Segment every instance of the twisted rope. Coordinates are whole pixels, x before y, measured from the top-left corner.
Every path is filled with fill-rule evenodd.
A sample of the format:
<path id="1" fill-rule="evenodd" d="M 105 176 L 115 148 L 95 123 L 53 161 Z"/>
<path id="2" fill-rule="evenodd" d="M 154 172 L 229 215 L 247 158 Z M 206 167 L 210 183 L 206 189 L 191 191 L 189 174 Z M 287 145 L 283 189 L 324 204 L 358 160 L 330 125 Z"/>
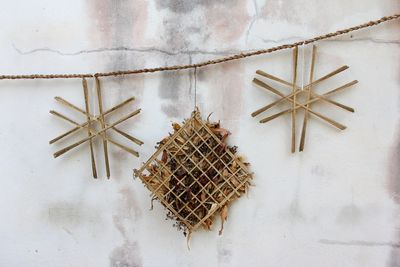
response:
<path id="1" fill-rule="evenodd" d="M 13 80 L 22 79 L 59 79 L 84 78 L 114 76 L 128 75 L 132 74 L 149 73 L 165 71 L 174 71 L 188 69 L 199 68 L 245 58 L 253 56 L 265 54 L 287 49 L 293 48 L 297 46 L 304 45 L 331 38 L 366 28 L 371 27 L 390 21 L 395 20 L 400 18 L 400 14 L 396 14 L 391 16 L 385 16 L 379 19 L 345 29 L 301 41 L 296 42 L 289 44 L 285 44 L 266 49 L 249 52 L 244 52 L 229 56 L 192 64 L 160 67 L 129 70 L 124 70 L 109 72 L 78 74 L 41 74 L 19 75 L 0 75 L 0 80 L 4 80 L 9 79 Z"/>

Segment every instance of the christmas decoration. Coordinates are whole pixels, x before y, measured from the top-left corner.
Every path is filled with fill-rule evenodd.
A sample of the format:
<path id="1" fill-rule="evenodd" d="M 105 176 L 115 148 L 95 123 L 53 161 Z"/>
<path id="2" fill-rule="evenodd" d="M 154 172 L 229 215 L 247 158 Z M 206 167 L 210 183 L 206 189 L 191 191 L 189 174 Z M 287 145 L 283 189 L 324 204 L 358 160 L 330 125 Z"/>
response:
<path id="1" fill-rule="evenodd" d="M 100 81 L 96 76 L 95 81 L 99 112 L 97 116 L 89 112 L 89 99 L 87 82 L 85 78 L 82 79 L 83 90 L 85 102 L 85 110 L 80 108 L 60 97 L 55 97 L 56 101 L 65 106 L 86 116 L 86 122 L 82 123 L 79 123 L 56 111 L 51 110 L 50 113 L 74 125 L 75 127 L 63 134 L 51 140 L 49 143 L 52 144 L 80 130 L 86 130 L 88 137 L 80 140 L 54 153 L 54 157 L 57 158 L 70 150 L 79 146 L 87 142 L 89 143 L 93 177 L 97 179 L 97 172 L 93 142 L 96 137 L 100 137 L 102 140 L 106 171 L 107 177 L 110 178 L 110 168 L 108 152 L 108 143 L 109 143 L 135 156 L 139 156 L 138 152 L 116 141 L 107 134 L 108 130 L 112 130 L 138 145 L 142 145 L 143 142 L 127 133 L 117 128 L 117 125 L 135 116 L 140 113 L 140 109 L 134 111 L 112 123 L 107 123 L 105 117 L 133 101 L 134 97 L 128 99 L 106 111 L 103 111 L 102 95 L 101 92 Z M 100 130 L 96 130 L 96 123 L 100 124 L 101 128 Z"/>
<path id="2" fill-rule="evenodd" d="M 298 109 L 304 109 L 304 114 L 299 151 L 303 151 L 305 143 L 306 129 L 308 124 L 309 114 L 319 118 L 333 126 L 341 130 L 346 129 L 346 126 L 320 113 L 315 111 L 311 108 L 311 104 L 318 102 L 326 102 L 350 112 L 354 112 L 354 109 L 345 105 L 328 98 L 332 95 L 341 91 L 357 83 L 357 79 L 353 81 L 329 91 L 321 95 L 315 92 L 315 88 L 318 84 L 339 73 L 349 68 L 347 66 L 343 66 L 314 81 L 314 74 L 316 55 L 316 46 L 313 46 L 309 79 L 309 84 L 300 86 L 298 84 L 298 70 L 298 47 L 293 48 L 293 75 L 292 82 L 289 82 L 267 73 L 263 71 L 259 70 L 256 73 L 266 78 L 274 81 L 287 87 L 292 91 L 288 94 L 285 94 L 266 83 L 256 78 L 252 79 L 255 84 L 280 97 L 279 99 L 255 111 L 251 115 L 254 117 L 283 102 L 288 102 L 291 107 L 285 110 L 264 118 L 260 120 L 260 123 L 266 123 L 285 114 L 290 114 L 292 126 L 291 129 L 291 150 L 293 154 L 296 149 L 296 114 Z M 306 100 L 303 104 L 300 97 L 301 93 L 306 95 Z"/>

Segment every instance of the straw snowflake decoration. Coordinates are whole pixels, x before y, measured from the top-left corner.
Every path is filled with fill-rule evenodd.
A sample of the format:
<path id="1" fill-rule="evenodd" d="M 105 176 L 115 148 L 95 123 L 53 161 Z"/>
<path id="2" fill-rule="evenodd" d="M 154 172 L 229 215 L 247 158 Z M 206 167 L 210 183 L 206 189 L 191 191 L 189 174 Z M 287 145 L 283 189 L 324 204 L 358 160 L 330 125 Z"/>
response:
<path id="1" fill-rule="evenodd" d="M 311 62 L 311 67 L 309 79 L 309 83 L 302 88 L 297 83 L 298 48 L 293 49 L 293 77 L 292 82 L 289 82 L 267 73 L 263 71 L 259 70 L 256 73 L 266 78 L 274 81 L 291 89 L 291 93 L 286 95 L 268 84 L 256 78 L 252 81 L 257 85 L 280 97 L 279 99 L 257 110 L 251 114 L 254 117 L 268 110 L 281 102 L 289 103 L 291 107 L 275 114 L 264 118 L 260 120 L 260 123 L 266 123 L 285 114 L 291 114 L 291 150 L 293 154 L 296 149 L 296 114 L 299 109 L 304 110 L 304 113 L 299 150 L 300 151 L 304 150 L 306 131 L 310 114 L 343 131 L 347 127 L 340 123 L 312 109 L 312 104 L 318 102 L 325 102 L 350 112 L 354 112 L 354 109 L 329 98 L 330 96 L 343 90 L 357 83 L 357 79 L 353 81 L 329 91 L 323 94 L 319 94 L 314 91 L 316 85 L 341 72 L 349 68 L 348 66 L 343 66 L 314 81 L 314 74 L 316 55 L 316 46 L 313 46 Z M 303 103 L 300 99 L 301 94 L 306 94 L 306 101 Z"/>
<path id="2" fill-rule="evenodd" d="M 96 88 L 99 112 L 99 115 L 95 116 L 89 112 L 89 97 L 87 83 L 86 79 L 82 79 L 83 90 L 85 101 L 85 110 L 80 108 L 60 97 L 55 97 L 56 101 L 71 109 L 83 114 L 86 118 L 86 122 L 79 123 L 56 111 L 51 110 L 50 113 L 66 121 L 75 126 L 75 127 L 63 134 L 51 140 L 49 143 L 52 144 L 72 134 L 76 133 L 80 130 L 86 130 L 88 136 L 54 153 L 54 157 L 56 158 L 73 149 L 85 143 L 89 143 L 93 177 L 97 179 L 97 172 L 93 142 L 96 137 L 100 137 L 102 140 L 106 171 L 108 179 L 110 176 L 110 168 L 108 152 L 108 143 L 113 145 L 137 157 L 140 156 L 138 152 L 114 140 L 107 132 L 111 130 L 139 145 L 143 145 L 143 142 L 127 133 L 117 128 L 119 124 L 135 116 L 140 113 L 140 109 L 134 111 L 112 123 L 108 123 L 106 120 L 106 116 L 118 110 L 133 101 L 135 97 L 132 97 L 113 107 L 103 112 L 102 96 L 99 79 L 96 76 Z M 100 131 L 95 128 L 97 123 L 100 124 Z"/>

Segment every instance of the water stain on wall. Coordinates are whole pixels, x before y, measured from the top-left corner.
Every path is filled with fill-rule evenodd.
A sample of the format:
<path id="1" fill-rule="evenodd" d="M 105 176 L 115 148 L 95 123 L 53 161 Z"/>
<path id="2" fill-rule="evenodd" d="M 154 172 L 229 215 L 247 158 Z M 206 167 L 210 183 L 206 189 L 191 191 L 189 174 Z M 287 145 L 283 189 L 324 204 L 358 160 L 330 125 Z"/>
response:
<path id="1" fill-rule="evenodd" d="M 208 30 L 207 34 L 205 30 L 203 34 L 211 36 L 217 40 L 232 41 L 241 37 L 250 22 L 250 17 L 247 11 L 247 1 L 242 1 L 234 0 L 230 1 L 224 0 L 196 0 L 192 1 L 162 0 L 157 0 L 157 9 L 167 9 L 172 12 L 182 15 L 187 15 L 187 13 L 193 12 L 195 9 L 200 8 L 205 16 L 207 27 L 203 28 Z"/>
<path id="2" fill-rule="evenodd" d="M 160 81 L 158 89 L 158 94 L 162 102 L 161 110 L 169 117 L 176 118 L 181 118 L 185 116 L 186 110 L 190 102 L 190 96 L 187 89 L 190 87 L 190 76 L 192 74 L 188 71 L 176 71 L 172 72 L 164 72 L 160 74 Z M 175 16 L 165 18 L 163 22 L 164 28 L 163 27 L 164 32 L 160 34 L 165 37 L 165 41 L 168 45 L 168 50 L 173 51 L 184 51 L 188 50 L 189 40 L 190 35 L 186 31 L 187 27 L 182 22 L 185 18 L 179 14 Z M 188 64 L 190 61 L 190 55 L 177 55 L 172 58 L 164 54 L 163 59 L 165 61 L 164 65 L 175 65 Z"/>
<path id="3" fill-rule="evenodd" d="M 139 249 L 137 242 L 132 243 L 126 242 L 122 245 L 122 246 L 115 249 L 110 256 L 110 267 L 138 267 L 142 266 L 142 263 L 140 258 L 138 258 L 136 254 Z"/>
<path id="4" fill-rule="evenodd" d="M 397 136 L 395 140 L 394 145 L 391 152 L 389 156 L 388 181 L 388 191 L 390 195 L 399 206 L 400 204 L 400 146 L 400 127 L 398 127 Z M 400 267 L 400 250 L 397 248 L 392 248 L 390 259 L 389 267 Z M 396 241 L 400 242 L 400 229 L 397 233 Z"/>
<path id="5" fill-rule="evenodd" d="M 88 33 L 88 37 L 95 48 L 99 48 L 99 70 L 122 70 L 139 68 L 143 67 L 145 63 L 144 59 L 146 55 L 133 49 L 145 45 L 146 41 L 145 37 L 148 21 L 148 2 L 144 0 L 133 1 L 123 0 L 119 1 L 105 0 L 87 0 L 87 7 L 91 20 L 91 25 Z M 134 76 L 127 76 L 109 77 L 101 79 L 104 95 L 104 99 L 111 99 L 113 104 L 121 102 L 129 97 L 136 97 L 134 103 L 119 114 L 126 114 L 127 110 L 131 111 L 141 107 L 140 105 L 144 88 L 144 75 L 136 75 Z M 120 173 L 118 166 L 124 160 L 128 159 L 128 154 L 117 149 L 111 148 L 110 152 L 116 166 L 113 169 L 113 176 L 118 177 Z M 121 130 L 124 130 L 142 140 L 141 136 L 136 136 L 129 126 L 133 124 L 138 125 L 141 118 L 140 114 L 120 126 Z M 109 51 L 107 50 L 117 48 L 128 48 L 128 50 L 120 49 L 122 50 Z M 136 145 L 134 150 L 140 150 Z"/>
<path id="6" fill-rule="evenodd" d="M 232 245 L 232 241 L 231 241 L 227 239 L 222 239 L 224 240 L 219 240 L 217 246 L 217 252 L 218 266 L 231 266 L 231 263 L 233 255 L 232 248 L 231 250 Z"/>
<path id="7" fill-rule="evenodd" d="M 144 63 L 144 55 L 137 56 L 138 52 L 121 49 L 116 51 L 108 52 L 107 49 L 120 48 L 133 48 L 142 46 L 146 43 L 145 34 L 147 29 L 148 17 L 148 2 L 144 0 L 135 1 L 121 0 L 123 1 L 101 0 L 87 0 L 88 4 L 88 10 L 91 20 L 91 26 L 88 33 L 88 37 L 91 41 L 92 45 L 98 48 L 104 48 L 106 51 L 99 51 L 100 55 L 99 60 L 101 63 L 98 69 L 109 70 L 123 70 L 143 67 Z M 139 76 L 135 80 L 136 87 L 135 93 L 143 89 L 143 76 Z M 120 84 L 124 82 L 121 77 L 117 77 L 113 80 Z"/>
<path id="8" fill-rule="evenodd" d="M 281 21 L 283 20 L 292 23 L 299 23 L 302 21 L 303 15 L 301 12 L 298 12 L 302 4 L 297 0 L 289 0 L 285 1 L 268 1 L 265 5 L 261 7 L 261 18 L 275 19 Z"/>
<path id="9" fill-rule="evenodd" d="M 400 164 L 399 166 L 400 158 L 400 127 L 398 127 L 397 136 L 393 146 L 392 151 L 389 156 L 388 179 L 388 190 L 392 198 L 399 204 L 400 204 Z"/>
<path id="10" fill-rule="evenodd" d="M 210 108 L 215 113 L 215 117 L 210 117 L 215 120 L 219 119 L 223 120 L 223 127 L 226 128 L 233 133 L 241 128 L 238 122 L 243 113 L 244 98 L 243 93 L 245 89 L 245 81 L 243 75 L 244 70 L 241 62 L 232 62 L 222 65 L 224 66 L 214 66 L 212 70 L 208 72 L 207 81 L 211 88 L 206 98 L 208 102 L 207 104 Z"/>
<path id="11" fill-rule="evenodd" d="M 195 8 L 203 6 L 211 6 L 217 3 L 226 3 L 237 2 L 237 0 L 232 1 L 222 0 L 194 0 L 190 1 L 180 0 L 157 0 L 156 2 L 158 10 L 159 9 L 167 9 L 173 12 L 178 13 L 187 13 L 193 11 Z"/>
<path id="12" fill-rule="evenodd" d="M 390 259 L 388 267 L 400 267 L 400 248 L 398 247 L 393 247 L 390 254 Z M 400 240 L 400 230 L 398 230 L 396 236 L 396 240 Z"/>
<path id="13" fill-rule="evenodd" d="M 361 220 L 362 212 L 356 205 L 352 204 L 342 207 L 338 215 L 336 220 L 338 223 L 347 224 L 355 224 L 359 222 Z"/>
<path id="14" fill-rule="evenodd" d="M 137 206 L 137 202 L 134 196 L 134 191 L 129 187 L 119 190 L 120 198 L 120 204 L 116 213 L 113 217 L 114 224 L 122 236 L 123 240 L 123 244 L 117 247 L 111 252 L 109 257 L 110 261 L 110 266 L 114 267 L 120 266 L 133 267 L 142 266 L 142 262 L 139 244 L 136 240 L 136 225 L 137 221 L 141 216 L 141 209 Z"/>
<path id="15" fill-rule="evenodd" d="M 247 10 L 247 1 L 223 1 L 225 2 L 218 3 L 212 6 L 208 6 L 206 11 L 207 25 L 209 29 L 211 38 L 221 41 L 229 42 L 229 46 L 232 46 L 232 42 L 241 38 L 241 37 L 245 37 L 245 30 L 248 29 L 251 19 L 251 18 Z"/>
<path id="16" fill-rule="evenodd" d="M 237 46 L 234 42 L 244 36 L 244 32 L 248 25 L 250 18 L 247 12 L 246 1 L 176 1 L 162 1 L 158 0 L 156 6 L 160 10 L 167 10 L 175 13 L 163 19 L 163 31 L 160 35 L 167 45 L 169 51 L 195 51 L 196 57 L 196 61 L 201 61 L 203 57 L 203 50 L 207 50 L 207 42 L 219 41 L 221 40 L 225 41 L 224 46 L 231 48 Z M 159 96 L 163 100 L 162 111 L 169 117 L 181 118 L 186 117 L 191 110 L 193 105 L 193 89 L 190 95 L 187 94 L 187 88 L 193 88 L 193 76 L 191 71 L 183 71 L 181 72 L 165 73 L 161 74 L 161 79 L 159 87 Z M 179 54 L 171 58 L 165 56 L 165 65 L 186 64 L 191 63 L 192 55 Z M 227 76 L 239 70 L 230 68 L 225 64 L 223 70 L 218 73 L 221 76 Z M 236 88 L 230 90 L 235 92 L 227 94 L 223 97 L 234 98 L 236 102 L 241 100 L 238 97 Z M 212 76 L 216 68 L 221 69 L 216 66 L 213 70 L 207 69 L 207 75 Z M 211 80 L 213 84 L 221 84 L 222 77 L 217 81 Z M 232 78 L 225 80 L 230 84 L 236 82 L 237 80 L 230 82 Z M 202 45 L 198 48 L 199 40 Z M 219 47 L 212 50 L 218 51 Z M 236 72 L 234 77 L 238 77 Z"/>
<path id="17" fill-rule="evenodd" d="M 47 208 L 46 213 L 46 217 L 50 223 L 66 228 L 70 228 L 77 227 L 83 224 L 87 223 L 92 224 L 101 222 L 101 218 L 95 208 L 86 206 L 78 202 L 73 202 L 62 201 L 53 203 Z"/>
<path id="18" fill-rule="evenodd" d="M 326 172 L 325 168 L 321 165 L 314 165 L 313 167 L 312 165 L 311 171 L 310 171 L 312 175 L 316 176 L 317 177 L 323 177 L 327 174 L 324 172 Z"/>
<path id="19" fill-rule="evenodd" d="M 191 1 L 175 0 L 156 0 L 158 10 L 166 9 L 172 12 L 179 16 L 189 15 L 197 9 L 201 9 L 201 11 L 205 16 L 207 27 L 202 27 L 203 29 L 207 29 L 207 31 L 204 30 L 203 35 L 210 36 L 218 40 L 232 41 L 241 37 L 245 29 L 247 29 L 251 19 L 247 11 L 247 1 L 230 0 L 232 1 L 224 0 L 195 0 Z"/>
<path id="20" fill-rule="evenodd" d="M 143 44 L 148 21 L 148 1 L 143 0 L 133 1 L 123 0 L 119 1 L 107 0 L 87 0 L 88 6 L 88 11 L 92 22 L 90 38 L 96 43 L 100 43 L 106 47 L 121 46 L 131 46 L 132 44 L 138 46 Z"/>
<path id="21" fill-rule="evenodd" d="M 187 82 L 186 84 L 187 77 L 185 77 L 183 73 L 179 74 L 166 72 L 161 75 L 161 79 L 159 87 L 159 95 L 163 102 L 161 109 L 168 117 L 176 118 L 180 118 L 190 115 L 186 111 L 187 107 L 190 105 L 191 99 L 190 95 L 187 92 L 186 88 Z"/>

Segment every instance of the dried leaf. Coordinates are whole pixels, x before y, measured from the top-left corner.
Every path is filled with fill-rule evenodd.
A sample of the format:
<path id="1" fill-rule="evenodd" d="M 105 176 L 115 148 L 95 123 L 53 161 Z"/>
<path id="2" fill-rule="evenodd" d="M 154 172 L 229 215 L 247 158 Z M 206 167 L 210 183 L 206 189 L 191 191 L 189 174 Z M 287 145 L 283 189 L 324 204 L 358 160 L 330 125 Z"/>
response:
<path id="1" fill-rule="evenodd" d="M 206 199 L 206 195 L 204 191 L 202 191 L 200 197 L 200 198 L 203 203 Z"/>
<path id="2" fill-rule="evenodd" d="M 175 132 L 179 130 L 181 127 L 178 123 L 172 123 L 172 126 Z"/>
<path id="3" fill-rule="evenodd" d="M 187 245 L 189 252 L 190 250 L 190 241 L 192 233 L 190 230 L 187 236 Z"/>
<path id="4" fill-rule="evenodd" d="M 224 141 L 231 133 L 227 130 L 223 128 L 212 128 L 212 132 L 215 134 L 219 135 L 220 136 L 222 141 Z"/>
<path id="5" fill-rule="evenodd" d="M 168 159 L 168 154 L 166 150 L 164 150 L 162 154 L 162 159 L 160 160 L 164 163 L 166 163 Z"/>
<path id="6" fill-rule="evenodd" d="M 236 177 L 237 176 L 232 176 L 230 180 L 230 182 L 235 186 L 233 187 L 238 187 L 240 184 Z"/>
<path id="7" fill-rule="evenodd" d="M 219 231 L 219 235 L 223 235 L 222 234 L 224 227 L 224 222 L 226 221 L 228 214 L 228 209 L 227 205 L 224 205 L 221 210 L 220 212 L 221 222 L 221 229 Z"/>
<path id="8" fill-rule="evenodd" d="M 213 224 L 213 220 L 210 218 L 208 218 L 204 221 L 203 225 L 206 230 L 211 230 L 212 224 Z"/>
<path id="9" fill-rule="evenodd" d="M 217 203 L 213 203 L 210 209 L 209 210 L 207 215 L 212 214 L 217 210 L 218 206 L 218 204 Z"/>

